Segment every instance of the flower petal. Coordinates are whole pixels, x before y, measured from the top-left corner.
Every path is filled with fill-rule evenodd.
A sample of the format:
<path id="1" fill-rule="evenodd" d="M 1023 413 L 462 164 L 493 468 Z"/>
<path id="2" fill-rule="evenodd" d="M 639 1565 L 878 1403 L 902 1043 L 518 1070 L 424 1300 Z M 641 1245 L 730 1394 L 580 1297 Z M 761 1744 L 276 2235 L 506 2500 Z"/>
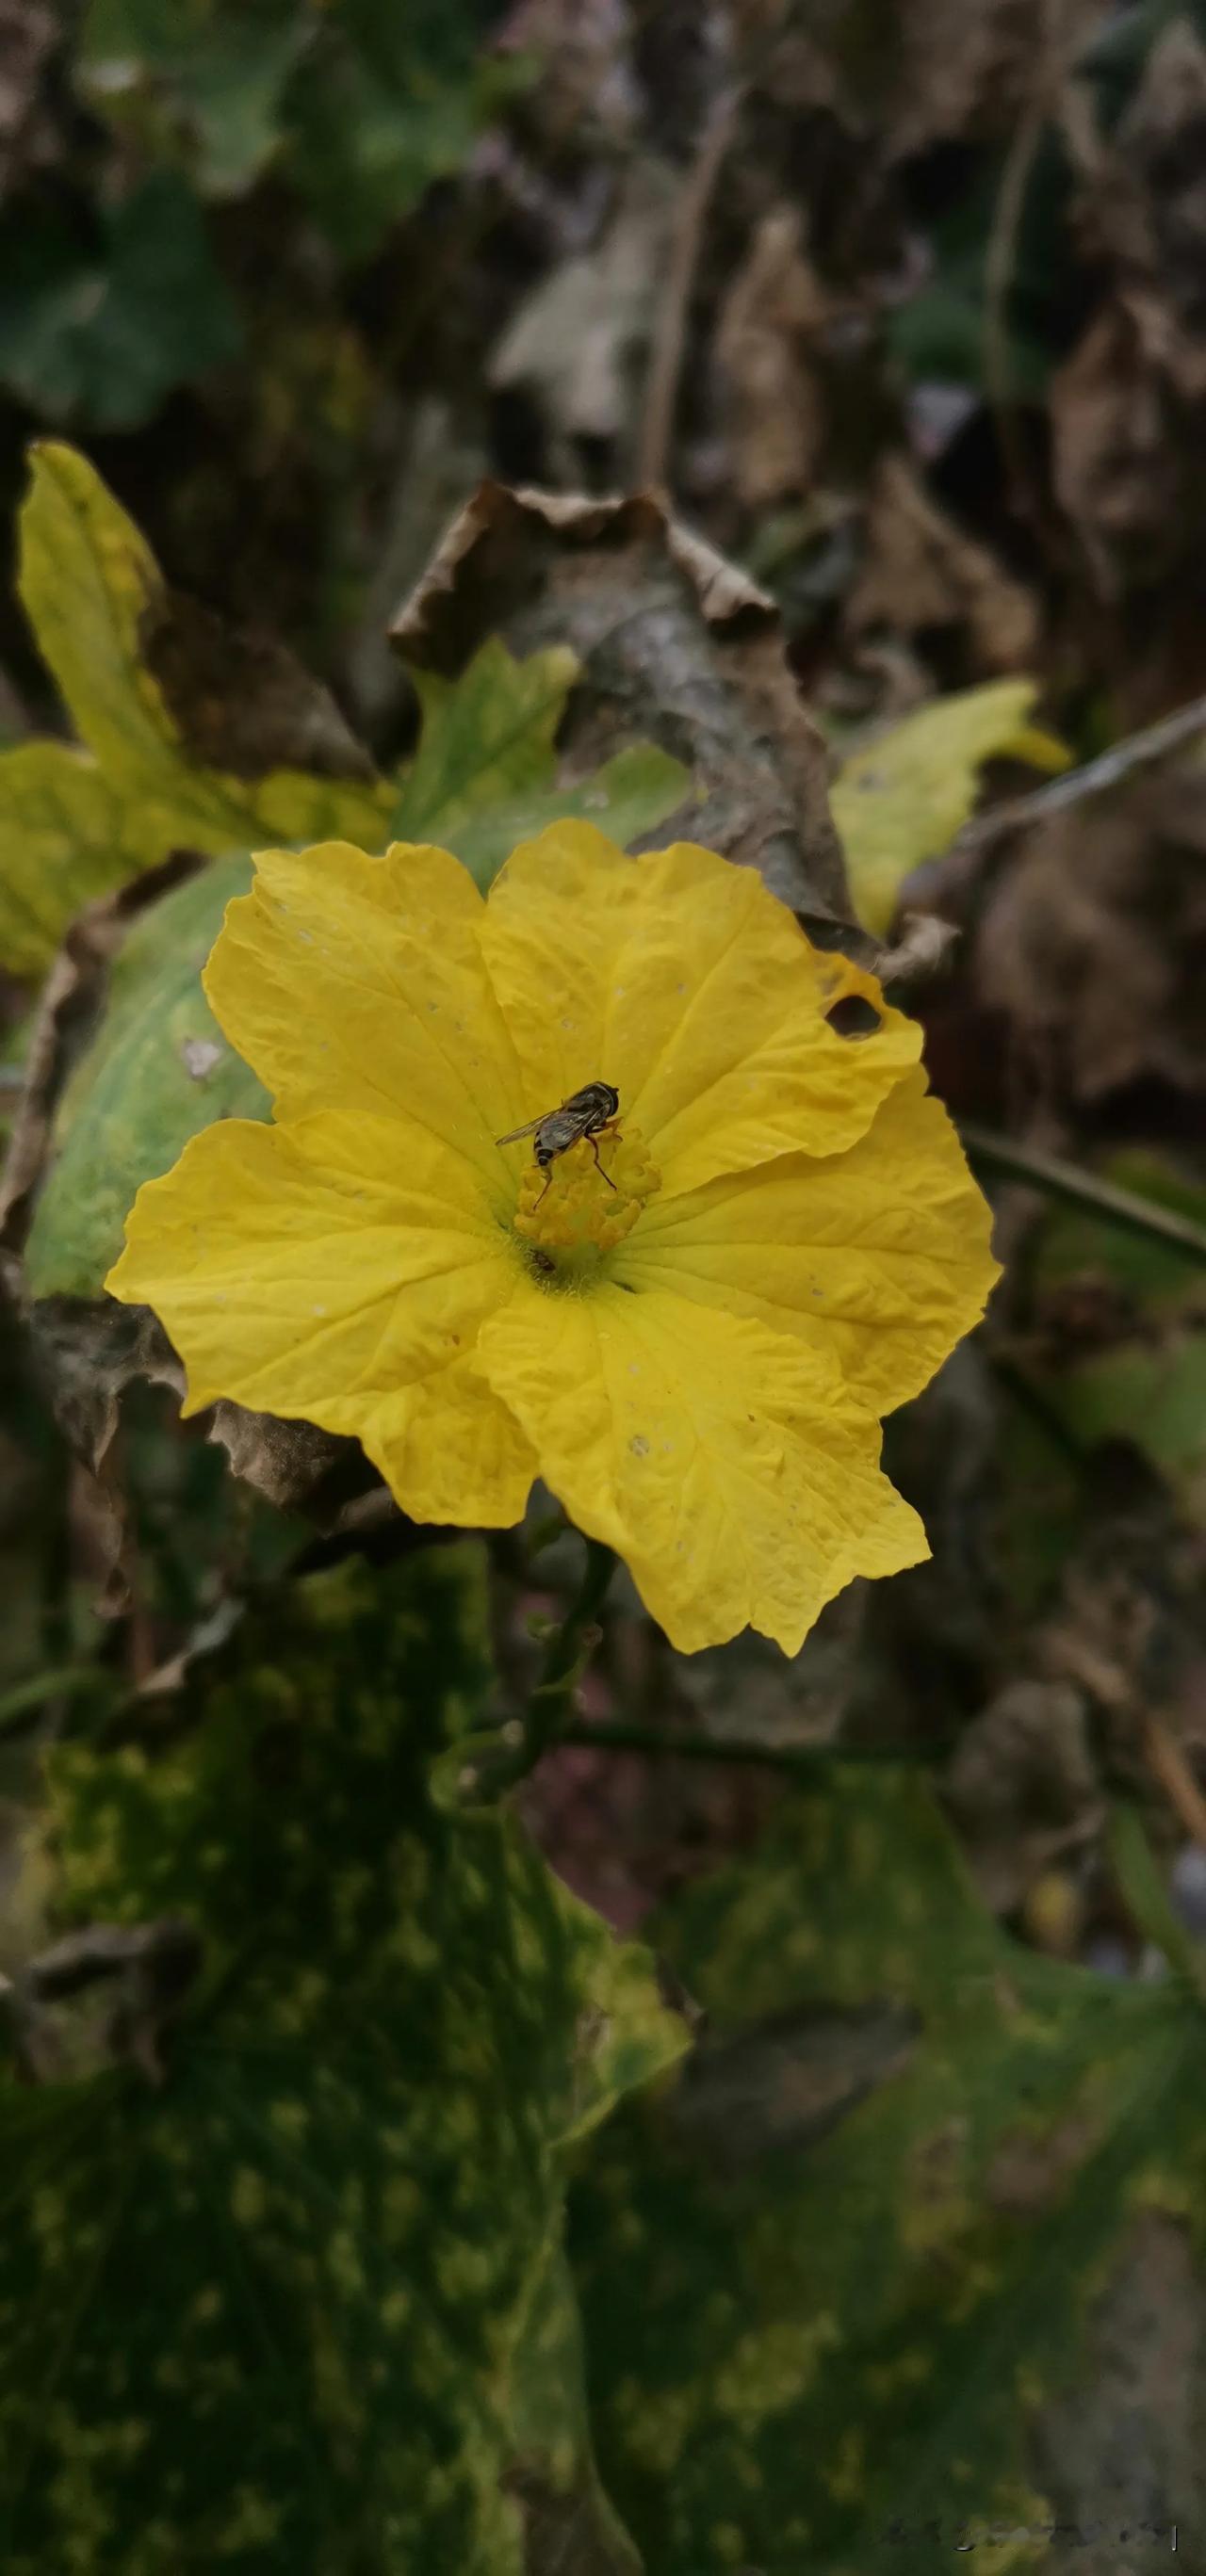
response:
<path id="1" fill-rule="evenodd" d="M 524 1117 L 517 1063 L 482 960 L 479 938 L 484 902 L 460 862 L 438 847 L 396 844 L 380 858 L 334 842 L 297 852 L 260 853 L 253 892 L 231 903 L 203 979 L 208 998 L 227 1036 L 274 1094 L 278 1114 L 290 1118 L 338 1103 L 375 1115 L 403 1113 L 467 1159 L 501 1207 L 514 1187 L 492 1140 Z"/>
<path id="2" fill-rule="evenodd" d="M 877 982 L 844 958 L 814 951 L 790 912 L 769 893 L 756 873 L 689 844 L 631 859 L 590 825 L 567 821 L 516 850 L 491 888 L 481 937 L 490 973 L 522 1066 L 526 1117 L 535 1116 L 590 1080 L 614 1084 L 673 1194 L 795 1150 L 828 1155 L 863 1135 L 883 1098 L 919 1056 L 921 1030 L 886 1004 Z M 870 1004 L 879 1026 L 862 1038 L 839 1037 L 825 1015 L 851 994 Z"/>
<path id="3" fill-rule="evenodd" d="M 359 1437 L 403 1507 L 417 1519 L 508 1525 L 520 1517 L 536 1466 L 519 1425 L 468 1362 L 482 1315 L 507 1300 L 519 1276 L 513 1252 L 483 1206 L 465 1210 L 459 1157 L 416 1125 L 328 1113 L 301 1121 L 288 1132 L 246 1120 L 218 1123 L 190 1141 L 170 1174 L 142 1186 L 127 1225 L 127 1247 L 106 1283 L 112 1295 L 155 1308 L 185 1365 L 191 1414 L 222 1398 Z"/>
<path id="4" fill-rule="evenodd" d="M 969 1172 L 957 1134 L 918 1070 L 888 1095 L 868 1133 L 845 1154 L 818 1161 L 798 1154 L 760 1170 L 722 1179 L 677 1200 L 654 1199 L 615 1259 L 616 1274 L 637 1290 L 671 1290 L 707 1305 L 758 1318 L 776 1330 L 833 1351 L 849 1389 L 870 1409 L 882 1414 L 916 1394 L 980 1316 L 1000 1269 L 990 1250 L 991 1213 Z"/>
<path id="5" fill-rule="evenodd" d="M 635 1296 L 608 1282 L 583 1298 L 526 1286 L 481 1328 L 476 1361 L 533 1440 L 545 1479 L 581 1528 L 622 1553 L 648 1607 L 676 1645 L 688 1651 L 726 1640 L 749 1622 L 794 1653 L 824 1604 L 856 1575 L 883 1575 L 919 1561 L 927 1552 L 922 1525 L 878 1470 L 879 1427 L 849 1401 L 828 1356 L 743 1319 L 662 1292 Z"/>

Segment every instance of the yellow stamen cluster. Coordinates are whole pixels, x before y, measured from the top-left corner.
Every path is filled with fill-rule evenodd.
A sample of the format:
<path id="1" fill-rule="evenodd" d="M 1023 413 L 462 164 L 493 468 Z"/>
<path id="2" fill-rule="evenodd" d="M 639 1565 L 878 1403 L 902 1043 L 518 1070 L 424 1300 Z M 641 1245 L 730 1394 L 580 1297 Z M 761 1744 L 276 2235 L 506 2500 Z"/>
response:
<path id="1" fill-rule="evenodd" d="M 659 1189 L 661 1174 L 649 1159 L 638 1133 L 629 1124 L 597 1138 L 600 1168 L 596 1167 L 591 1141 L 581 1140 L 543 1169 L 533 1163 L 522 1174 L 514 1220 L 515 1231 L 535 1250 L 549 1255 L 609 1252 L 629 1235 L 642 1210 Z"/>

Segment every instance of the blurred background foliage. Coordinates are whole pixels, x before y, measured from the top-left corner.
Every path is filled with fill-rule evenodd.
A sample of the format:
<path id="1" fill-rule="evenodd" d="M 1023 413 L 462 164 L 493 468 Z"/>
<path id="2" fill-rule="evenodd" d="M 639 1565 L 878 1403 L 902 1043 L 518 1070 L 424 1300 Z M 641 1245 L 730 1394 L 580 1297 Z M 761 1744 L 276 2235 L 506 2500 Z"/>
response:
<path id="1" fill-rule="evenodd" d="M 1201 775 L 1206 719 L 1206 7 L 1165 0 L 156 0 L 0 0 L 0 973 L 6 1118 L 30 1068 L 45 1132 L 20 1188 L 23 1262 L 0 1348 L 0 1966 L 13 1977 L 0 2151 L 15 2228 L 0 2283 L 29 2341 L 1 2372 L 3 2565 L 170 2576 L 192 2564 L 306 2575 L 865 2576 L 982 2544 L 1009 2575 L 1072 2549 L 1089 2576 L 1206 2560 L 1202 2027 L 1206 1915 L 1206 840 Z M 526 1530 L 480 1545 L 425 1545 L 342 1450 L 289 1451 L 252 1420 L 180 1427 L 168 1362 L 97 1294 L 128 1195 L 210 1116 L 264 1105 L 207 1014 L 196 971 L 262 834 L 444 835 L 485 885 L 512 840 L 556 811 L 587 810 L 629 843 L 655 833 L 693 787 L 655 687 L 619 728 L 579 644 L 551 613 L 524 634 L 483 608 L 455 671 L 400 660 L 385 629 L 484 476 L 597 494 L 650 482 L 778 603 L 789 666 L 823 730 L 857 922 L 913 959 L 930 1069 L 995 1196 L 1005 1279 L 986 1327 L 888 1431 L 889 1469 L 927 1519 L 933 1564 L 835 1603 L 791 1664 L 757 1640 L 678 1658 L 619 1583 L 570 1726 L 503 1816 L 433 1807 L 429 1761 L 519 1708 L 578 1576 L 577 1543 L 539 1497 Z M 1135 738 L 1186 709 L 1159 757 Z"/>

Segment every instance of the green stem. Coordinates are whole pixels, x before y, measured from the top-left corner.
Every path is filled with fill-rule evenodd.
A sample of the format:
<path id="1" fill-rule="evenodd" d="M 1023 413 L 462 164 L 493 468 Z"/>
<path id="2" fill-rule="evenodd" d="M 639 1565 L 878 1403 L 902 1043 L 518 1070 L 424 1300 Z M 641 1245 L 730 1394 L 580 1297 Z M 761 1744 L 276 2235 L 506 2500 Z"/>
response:
<path id="1" fill-rule="evenodd" d="M 0 1696 L 0 1735 L 15 1732 L 29 1721 L 32 1715 L 54 1699 L 74 1697 L 99 1685 L 105 1679 L 98 1666 L 91 1665 L 68 1665 L 41 1672 Z"/>
<path id="2" fill-rule="evenodd" d="M 585 1567 L 579 1589 L 564 1618 L 547 1641 L 538 1677 L 522 1713 L 504 1725 L 462 1738 L 437 1759 L 431 1774 L 432 1793 L 439 1805 L 454 1808 L 491 1803 L 528 1775 L 551 1745 L 565 1739 L 575 1690 L 598 1639 L 597 1619 L 617 1561 L 612 1549 L 587 1539 Z"/>
<path id="3" fill-rule="evenodd" d="M 983 1172 L 994 1172 L 1066 1200 L 1107 1223 L 1160 1242 L 1206 1265 L 1206 1232 L 1189 1219 L 1116 1184 L 1101 1179 L 1036 1148 L 1022 1146 L 965 1121 L 960 1123 L 960 1132 L 973 1166 Z"/>
<path id="4" fill-rule="evenodd" d="M 668 1732 L 640 1725 L 610 1722 L 595 1726 L 574 1720 L 560 1728 L 557 1741 L 604 1752 L 633 1751 L 654 1756 L 765 1767 L 812 1778 L 832 1763 L 909 1763 L 933 1759 L 951 1750 L 950 1742 L 922 1747 L 902 1746 L 867 1746 L 834 1744 L 778 1747 L 757 1739 Z"/>
<path id="5" fill-rule="evenodd" d="M 594 1629 L 616 1565 L 615 1552 L 603 1544 L 587 1539 L 585 1568 L 579 1590 L 560 1627 L 548 1641 L 539 1675 L 524 1716 L 521 1766 L 518 1777 L 530 1770 L 552 1743 L 566 1735 L 564 1719 L 595 1642 Z"/>

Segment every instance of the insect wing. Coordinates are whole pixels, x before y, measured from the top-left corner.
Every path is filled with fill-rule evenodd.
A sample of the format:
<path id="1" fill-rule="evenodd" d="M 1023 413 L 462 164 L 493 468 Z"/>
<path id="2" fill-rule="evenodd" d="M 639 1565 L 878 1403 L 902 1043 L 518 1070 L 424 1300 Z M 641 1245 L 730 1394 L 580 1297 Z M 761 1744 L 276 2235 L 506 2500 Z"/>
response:
<path id="1" fill-rule="evenodd" d="M 545 1122 L 546 1112 L 531 1121 L 495 1139 L 496 1145 L 500 1146 L 525 1139 L 535 1134 Z"/>

